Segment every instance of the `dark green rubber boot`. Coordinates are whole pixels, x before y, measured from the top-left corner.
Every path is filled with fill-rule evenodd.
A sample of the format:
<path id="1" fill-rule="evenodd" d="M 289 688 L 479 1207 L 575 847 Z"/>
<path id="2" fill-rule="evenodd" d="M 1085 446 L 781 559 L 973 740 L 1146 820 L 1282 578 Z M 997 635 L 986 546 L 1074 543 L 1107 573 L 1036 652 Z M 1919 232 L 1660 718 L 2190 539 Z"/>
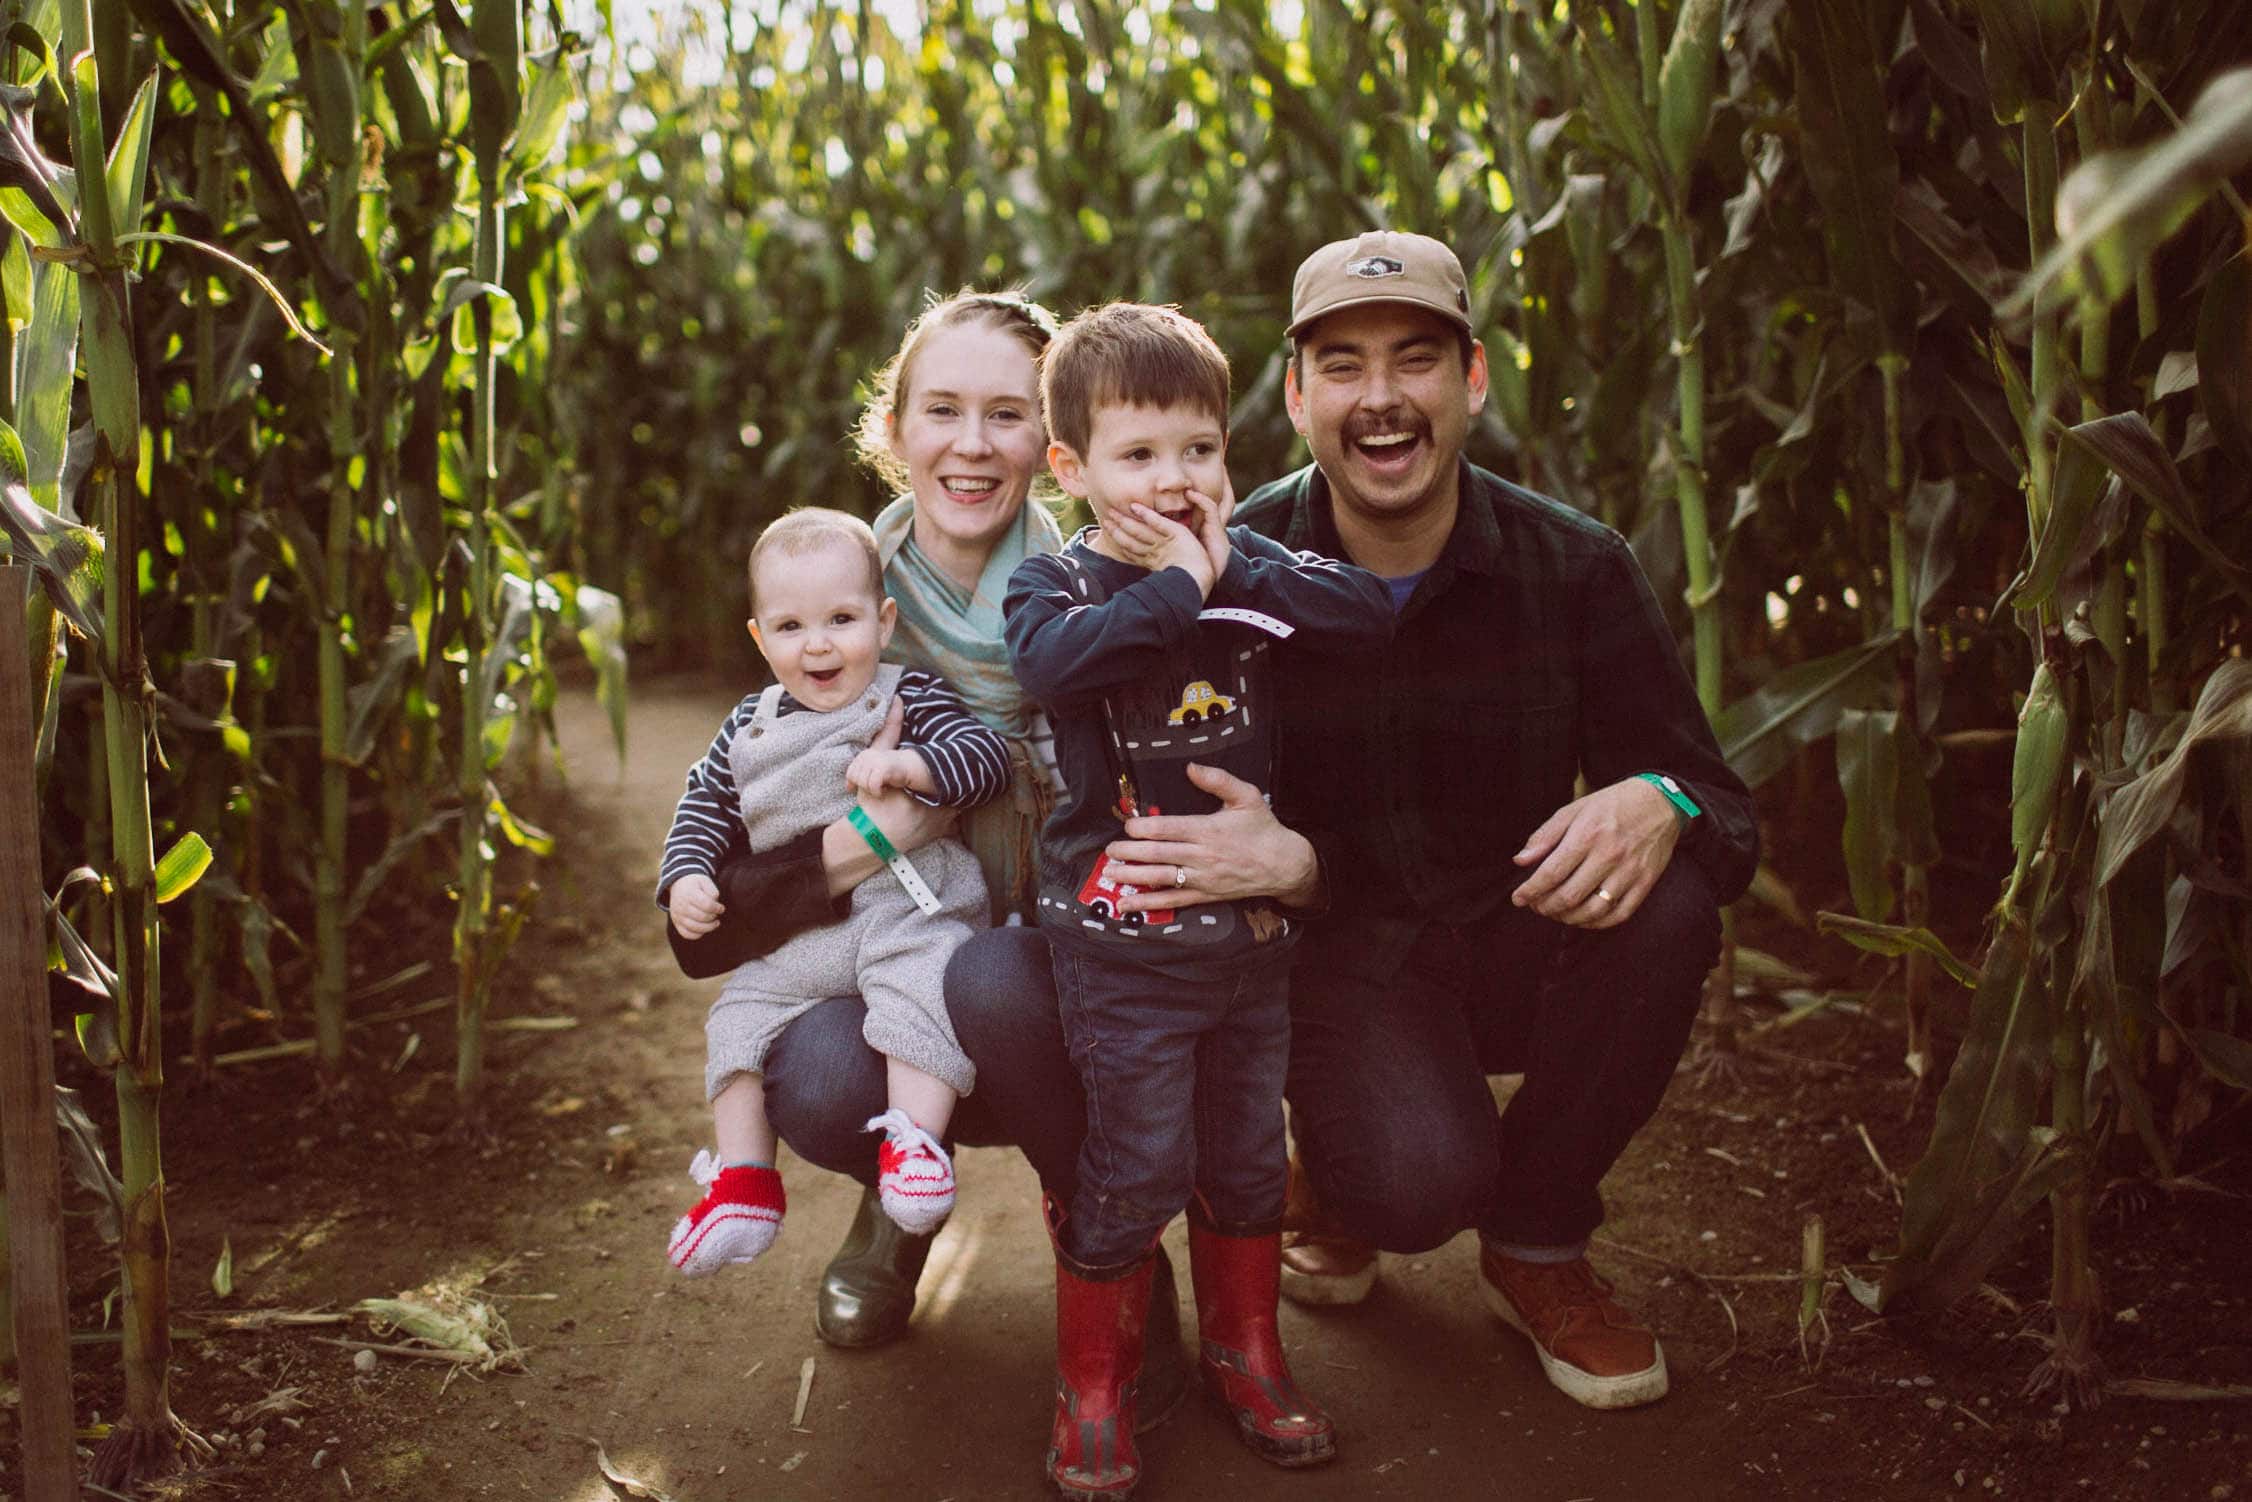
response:
<path id="1" fill-rule="evenodd" d="M 1193 1363 L 1185 1344 L 1173 1267 L 1163 1246 L 1154 1249 L 1150 1297 L 1144 1330 L 1143 1362 L 1137 1388 L 1136 1432 L 1148 1432 L 1175 1412 L 1188 1393 Z"/>
<path id="2" fill-rule="evenodd" d="M 864 1188 L 856 1216 L 840 1249 L 825 1270 L 818 1290 L 815 1317 L 816 1335 L 829 1346 L 865 1349 L 887 1343 L 905 1334 L 916 1302 L 916 1286 L 936 1234 L 913 1236 L 900 1229 L 883 1213 L 876 1190 Z"/>

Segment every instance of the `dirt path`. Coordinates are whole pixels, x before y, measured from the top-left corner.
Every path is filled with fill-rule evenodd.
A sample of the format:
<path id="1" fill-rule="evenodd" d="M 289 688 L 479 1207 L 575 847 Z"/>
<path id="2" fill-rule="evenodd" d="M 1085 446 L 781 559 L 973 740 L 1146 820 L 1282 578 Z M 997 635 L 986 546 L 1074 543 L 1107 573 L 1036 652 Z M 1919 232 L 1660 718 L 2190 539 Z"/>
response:
<path id="1" fill-rule="evenodd" d="M 559 709 L 567 778 L 529 801 L 562 839 L 502 1010 L 575 1016 L 572 1030 L 495 1035 L 501 1146 L 481 1158 L 444 1144 L 446 1047 L 404 1047 L 405 1023 L 360 1045 L 399 1081 L 384 1125 L 301 1107 L 294 1127 L 264 1127 L 216 1150 L 230 1116 L 272 1107 L 279 1082 L 238 1079 L 190 1102 L 175 1175 L 176 1287 L 195 1287 L 230 1236 L 239 1284 L 233 1305 L 341 1307 L 436 1280 L 480 1280 L 528 1351 L 528 1371 L 466 1380 L 386 1358 L 372 1375 L 299 1332 L 215 1340 L 187 1352 L 175 1390 L 191 1422 L 233 1433 L 210 1495 L 609 1502 L 591 1439 L 618 1469 L 685 1502 L 749 1499 L 1036 1499 L 1052 1386 L 1052 1273 L 1030 1172 L 1012 1151 L 965 1150 L 961 1207 L 937 1243 L 909 1338 L 879 1352 L 835 1352 L 812 1334 L 812 1291 L 856 1204 L 853 1184 L 785 1161 L 790 1209 L 781 1241 L 755 1268 L 694 1283 L 673 1275 L 661 1255 L 665 1231 L 691 1195 L 684 1167 L 709 1130 L 700 1094 L 704 987 L 678 977 L 647 894 L 680 777 L 728 706 L 724 689 L 666 683 L 636 686 L 631 756 L 621 773 L 595 706 L 575 693 Z M 1792 1030 L 1787 1045 L 1812 1065 L 1763 1067 L 1727 1091 L 1675 1090 L 1611 1178 L 1601 1263 L 1664 1334 L 1675 1391 L 1654 1408 L 1608 1416 L 1581 1409 L 1546 1386 L 1526 1345 L 1478 1306 L 1472 1237 L 1423 1258 L 1387 1258 L 1378 1293 L 1356 1310 L 1283 1313 L 1298 1376 L 1338 1417 L 1342 1458 L 1319 1473 L 1278 1473 L 1247 1456 L 1213 1414 L 1193 1403 L 1145 1441 L 1146 1498 L 1316 1499 L 1489 1497 L 1565 1500 L 1991 1496 L 2252 1497 L 2252 1455 L 2234 1409 L 2122 1402 L 2068 1426 L 2014 1393 L 2031 1361 L 2022 1319 L 1983 1305 L 1928 1330 L 1878 1326 L 1833 1288 L 1826 1310 L 1836 1339 L 1819 1372 L 1806 1370 L 1794 1321 L 1799 1225 L 1810 1210 L 1830 1221 L 1832 1259 L 1861 1262 L 1896 1226 L 1894 1197 L 1858 1133 L 1904 1169 L 1924 1129 L 1901 1118 L 1889 1031 L 1852 1021 Z M 2148 1261 L 2119 1265 L 2111 1295 L 2152 1317 L 2113 1340 L 2182 1376 L 2252 1381 L 2252 1324 L 2205 1202 L 2151 1214 Z M 238 1394 L 292 1386 L 310 1406 L 248 1459 Z M 2021 1263 L 1995 1277 L 2030 1303 L 2039 1275 Z M 294 1176 L 334 1163 L 320 1193 L 296 1193 Z M 807 1364 L 814 1373 L 801 1427 L 791 1421 Z M 73 1286 L 91 1300 L 100 1286 L 81 1258 Z M 2161 1307 L 2186 1321 L 2160 1346 Z"/>
<path id="2" fill-rule="evenodd" d="M 584 1169 L 540 1173 L 555 1195 L 516 1205 L 494 1231 L 498 1246 L 546 1249 L 520 1281 L 563 1298 L 515 1306 L 514 1334 L 534 1352 L 529 1377 L 492 1380 L 450 1422 L 423 1439 L 432 1454 L 484 1449 L 492 1491 L 593 1502 L 591 1451 L 569 1436 L 599 1436 L 616 1466 L 694 1502 L 709 1498 L 1035 1498 L 1053 1381 L 1052 1266 L 1038 1222 L 1036 1180 L 1016 1153 L 965 1149 L 961 1208 L 935 1247 L 911 1337 L 880 1352 L 833 1351 L 812 1334 L 812 1293 L 853 1212 L 857 1189 L 844 1179 L 785 1163 L 790 1206 L 783 1238 L 755 1268 L 691 1284 L 670 1273 L 660 1256 L 663 1232 L 688 1196 L 683 1168 L 708 1128 L 700 1100 L 702 987 L 677 976 L 645 895 L 682 770 L 702 749 L 726 705 L 725 694 L 660 689 L 637 693 L 631 754 L 621 781 L 599 720 L 571 700 L 561 719 L 573 794 L 571 840 L 594 859 L 572 859 L 566 906 L 590 917 L 608 913 L 636 942 L 588 941 L 550 971 L 594 1026 L 586 1087 L 623 1095 L 585 1113 L 584 1158 L 598 1159 L 610 1128 L 628 1124 L 639 1153 L 625 1182 L 590 1182 Z M 1683 1397 L 1633 1415 L 1592 1416 L 1547 1388 L 1525 1346 L 1477 1307 L 1473 1241 L 1464 1237 L 1431 1258 L 1393 1259 L 1379 1295 L 1364 1308 L 1314 1317 L 1287 1309 L 1285 1331 L 1301 1380 L 1334 1408 L 1344 1437 L 1341 1462 L 1322 1473 L 1283 1475 L 1248 1456 L 1214 1415 L 1193 1404 L 1147 1439 L 1148 1496 L 1314 1499 L 1484 1494 L 1502 1476 L 1521 1497 L 1639 1496 L 1701 1476 L 1693 1496 L 1734 1495 L 1736 1465 L 1715 1466 L 1712 1407 L 1721 1392 L 1691 1380 Z M 1692 1369 L 1715 1354 L 1697 1329 L 1669 1333 L 1677 1364 Z M 789 1425 L 805 1361 L 816 1370 L 802 1432 Z M 647 1012 L 626 1007 L 646 990 Z"/>

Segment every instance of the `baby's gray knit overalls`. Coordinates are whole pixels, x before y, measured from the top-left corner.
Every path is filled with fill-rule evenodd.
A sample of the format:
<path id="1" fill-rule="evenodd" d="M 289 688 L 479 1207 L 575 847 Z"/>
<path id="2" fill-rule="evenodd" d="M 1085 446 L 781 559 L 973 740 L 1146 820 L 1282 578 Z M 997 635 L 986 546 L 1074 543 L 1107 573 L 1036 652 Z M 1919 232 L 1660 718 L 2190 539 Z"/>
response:
<path id="1" fill-rule="evenodd" d="M 732 972 L 707 1019 L 707 1098 L 715 1096 L 739 1072 L 760 1070 L 771 1042 L 790 1020 L 823 998 L 860 994 L 867 1007 L 863 1038 L 876 1051 L 924 1070 L 963 1095 L 974 1086 L 974 1069 L 957 1042 L 941 994 L 946 961 L 973 929 L 988 926 L 988 899 L 978 862 L 961 843 L 947 837 L 909 852 L 908 858 L 942 904 L 939 914 L 925 915 L 889 869 L 867 879 L 851 892 L 849 916 L 837 923 L 799 934 L 766 956 L 748 961 Z M 887 663 L 853 704 L 831 712 L 801 709 L 778 717 L 780 687 L 770 687 L 730 748 L 730 762 L 752 851 L 764 851 L 844 816 L 854 797 L 845 782 L 846 766 L 880 731 L 903 670 Z"/>

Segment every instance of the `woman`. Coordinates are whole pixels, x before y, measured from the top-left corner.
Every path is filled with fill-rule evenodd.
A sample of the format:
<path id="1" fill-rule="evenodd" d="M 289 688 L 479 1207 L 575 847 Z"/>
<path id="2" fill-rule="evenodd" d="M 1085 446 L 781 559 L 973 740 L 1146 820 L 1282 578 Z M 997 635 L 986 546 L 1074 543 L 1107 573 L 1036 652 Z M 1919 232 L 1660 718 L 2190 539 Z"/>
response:
<path id="1" fill-rule="evenodd" d="M 899 622 L 886 658 L 939 674 L 1011 745 L 1014 776 L 1008 795 L 968 815 L 959 834 L 980 858 L 999 925 L 1030 910 L 1035 840 L 1050 803 L 1053 764 L 1044 723 L 1014 681 L 1001 635 L 1001 600 L 1008 575 L 1027 553 L 1059 551 L 1062 539 L 1054 521 L 1030 495 L 1045 466 L 1046 437 L 1039 416 L 1037 360 L 1056 327 L 1046 310 L 1016 295 L 964 292 L 928 307 L 879 374 L 855 439 L 861 458 L 900 493 L 873 523 Z M 863 1008 L 858 998 L 836 998 L 806 1012 L 777 1039 L 767 1059 L 768 1109 L 779 1134 L 801 1159 L 860 1180 L 863 1198 L 846 1242 L 824 1273 L 816 1307 L 816 1333 L 833 1346 L 873 1346 L 903 1335 L 914 1305 L 915 1286 L 933 1238 L 908 1236 L 882 1213 L 875 1194 L 875 1141 L 863 1124 L 884 1107 L 884 1062 L 862 1039 Z M 721 974 L 804 929 L 836 921 L 854 885 L 884 870 L 859 833 L 841 820 L 776 850 L 731 860 L 718 875 L 727 916 L 713 935 L 672 942 L 684 972 L 699 978 Z M 1153 1303 L 1142 1409 L 1146 1423 L 1164 1415 L 1185 1387 L 1186 1368 L 1167 1268 Z M 894 791 L 861 804 L 895 847 L 909 851 L 947 831 L 952 816 Z M 970 1143 L 1000 1141 L 973 1091 L 955 1113 L 955 1136 Z M 1070 1153 L 1034 1153 L 1036 1168 L 1055 1158 L 1067 1176 L 1075 1168 L 1076 1123 Z"/>

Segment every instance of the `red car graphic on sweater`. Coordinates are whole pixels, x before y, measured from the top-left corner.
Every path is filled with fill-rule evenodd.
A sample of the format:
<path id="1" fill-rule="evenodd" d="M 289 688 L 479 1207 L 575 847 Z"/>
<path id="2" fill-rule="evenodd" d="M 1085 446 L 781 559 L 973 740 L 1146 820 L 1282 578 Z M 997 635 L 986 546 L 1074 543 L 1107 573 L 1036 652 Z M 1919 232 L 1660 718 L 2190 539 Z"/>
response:
<path id="1" fill-rule="evenodd" d="M 1168 923 L 1175 917 L 1174 911 L 1169 909 L 1120 913 L 1117 900 L 1140 893 L 1141 889 L 1129 883 L 1120 883 L 1105 874 L 1110 857 L 1099 855 L 1089 876 L 1077 895 L 1078 902 L 1106 920 L 1114 920 L 1130 927 L 1141 927 L 1145 922 Z"/>

